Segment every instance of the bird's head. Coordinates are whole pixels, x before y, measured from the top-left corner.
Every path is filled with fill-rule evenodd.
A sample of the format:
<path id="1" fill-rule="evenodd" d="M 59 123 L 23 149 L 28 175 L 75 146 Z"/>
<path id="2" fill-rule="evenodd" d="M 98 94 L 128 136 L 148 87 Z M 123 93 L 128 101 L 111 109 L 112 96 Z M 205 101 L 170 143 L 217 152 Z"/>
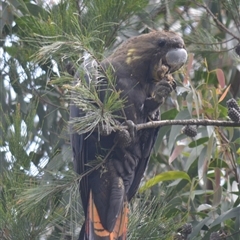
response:
<path id="1" fill-rule="evenodd" d="M 112 65 L 115 69 L 118 76 L 130 75 L 135 78 L 145 81 L 150 79 L 155 81 L 159 81 L 167 74 L 172 73 L 176 71 L 181 68 L 187 59 L 187 52 L 186 52 L 183 40 L 179 35 L 173 32 L 156 31 L 150 33 L 131 38 L 125 42 L 107 59 Z"/>

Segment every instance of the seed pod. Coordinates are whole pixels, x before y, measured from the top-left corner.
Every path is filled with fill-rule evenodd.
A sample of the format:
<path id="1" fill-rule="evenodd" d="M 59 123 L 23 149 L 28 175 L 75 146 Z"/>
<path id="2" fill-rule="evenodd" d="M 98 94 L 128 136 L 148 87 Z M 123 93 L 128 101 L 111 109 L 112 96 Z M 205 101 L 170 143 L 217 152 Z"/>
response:
<path id="1" fill-rule="evenodd" d="M 116 133 L 116 136 L 114 140 L 116 142 L 118 142 L 119 146 L 124 147 L 128 147 L 130 145 L 131 141 L 132 140 L 129 132 L 125 129 L 120 129 L 122 130 L 118 130 Z"/>
<path id="2" fill-rule="evenodd" d="M 182 130 L 183 133 L 190 137 L 195 137 L 197 134 L 197 127 L 192 125 L 187 125 L 183 127 Z"/>
<path id="3" fill-rule="evenodd" d="M 220 233 L 214 232 L 212 234 L 211 232 L 210 239 L 211 240 L 220 240 L 221 238 L 219 234 Z"/>
<path id="4" fill-rule="evenodd" d="M 232 121 L 236 122 L 240 122 L 240 112 L 239 112 L 234 108 L 229 108 L 228 111 L 228 115 Z"/>
<path id="5" fill-rule="evenodd" d="M 181 232 L 186 235 L 193 233 L 192 232 L 192 224 L 191 223 L 187 223 L 183 225 L 182 230 Z"/>
<path id="6" fill-rule="evenodd" d="M 240 107 L 237 102 L 234 98 L 229 99 L 226 103 L 228 108 L 233 108 L 236 109 L 240 114 Z"/>

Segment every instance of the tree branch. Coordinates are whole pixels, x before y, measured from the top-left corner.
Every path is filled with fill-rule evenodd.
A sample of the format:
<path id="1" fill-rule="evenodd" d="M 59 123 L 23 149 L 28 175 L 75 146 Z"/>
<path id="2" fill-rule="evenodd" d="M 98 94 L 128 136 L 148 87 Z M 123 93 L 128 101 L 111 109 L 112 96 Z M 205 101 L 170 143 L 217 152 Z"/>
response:
<path id="1" fill-rule="evenodd" d="M 233 127 L 240 127 L 240 122 L 226 121 L 213 120 L 205 119 L 190 119 L 186 120 L 170 120 L 154 121 L 146 123 L 136 125 L 137 131 L 140 130 L 150 128 L 156 128 L 161 126 L 176 125 L 194 125 L 201 126 L 199 125 L 206 126 L 214 126 Z"/>

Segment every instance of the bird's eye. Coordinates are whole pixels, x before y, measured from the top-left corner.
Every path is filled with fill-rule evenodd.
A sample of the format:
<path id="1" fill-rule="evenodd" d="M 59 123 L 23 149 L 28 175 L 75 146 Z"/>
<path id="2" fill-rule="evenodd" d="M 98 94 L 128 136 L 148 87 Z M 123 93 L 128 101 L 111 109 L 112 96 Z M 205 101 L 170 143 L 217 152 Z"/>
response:
<path id="1" fill-rule="evenodd" d="M 160 47 L 164 47 L 166 43 L 166 40 L 164 39 L 159 39 L 158 42 L 158 46 Z"/>

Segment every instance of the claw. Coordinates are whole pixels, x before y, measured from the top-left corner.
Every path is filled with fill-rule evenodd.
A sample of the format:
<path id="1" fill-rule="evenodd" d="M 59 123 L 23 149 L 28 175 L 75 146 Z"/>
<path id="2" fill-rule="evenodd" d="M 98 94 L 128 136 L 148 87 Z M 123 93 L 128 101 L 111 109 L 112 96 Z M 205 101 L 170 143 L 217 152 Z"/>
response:
<path id="1" fill-rule="evenodd" d="M 172 76 L 173 75 L 168 74 L 167 76 L 166 74 L 166 79 L 165 79 L 169 84 L 169 85 L 173 88 L 171 89 L 175 91 L 177 86 L 176 82 Z"/>
<path id="2" fill-rule="evenodd" d="M 158 63 L 154 65 L 154 66 L 152 70 L 152 76 L 154 80 L 154 81 L 158 82 L 162 80 L 166 75 L 169 71 L 169 67 L 167 65 L 163 64 L 163 62 L 161 58 Z"/>
<path id="3" fill-rule="evenodd" d="M 136 126 L 132 120 L 126 120 L 125 123 L 128 127 L 128 129 L 132 142 L 135 142 L 136 133 L 137 131 Z"/>
<path id="4" fill-rule="evenodd" d="M 145 102 L 144 103 L 144 109 L 147 113 L 148 114 L 152 113 L 158 109 L 159 107 L 165 100 L 170 94 L 172 91 L 176 90 L 176 83 L 172 76 L 169 74 L 167 74 L 161 81 L 156 84 L 154 90 L 151 95 L 151 97 L 146 98 Z"/>

